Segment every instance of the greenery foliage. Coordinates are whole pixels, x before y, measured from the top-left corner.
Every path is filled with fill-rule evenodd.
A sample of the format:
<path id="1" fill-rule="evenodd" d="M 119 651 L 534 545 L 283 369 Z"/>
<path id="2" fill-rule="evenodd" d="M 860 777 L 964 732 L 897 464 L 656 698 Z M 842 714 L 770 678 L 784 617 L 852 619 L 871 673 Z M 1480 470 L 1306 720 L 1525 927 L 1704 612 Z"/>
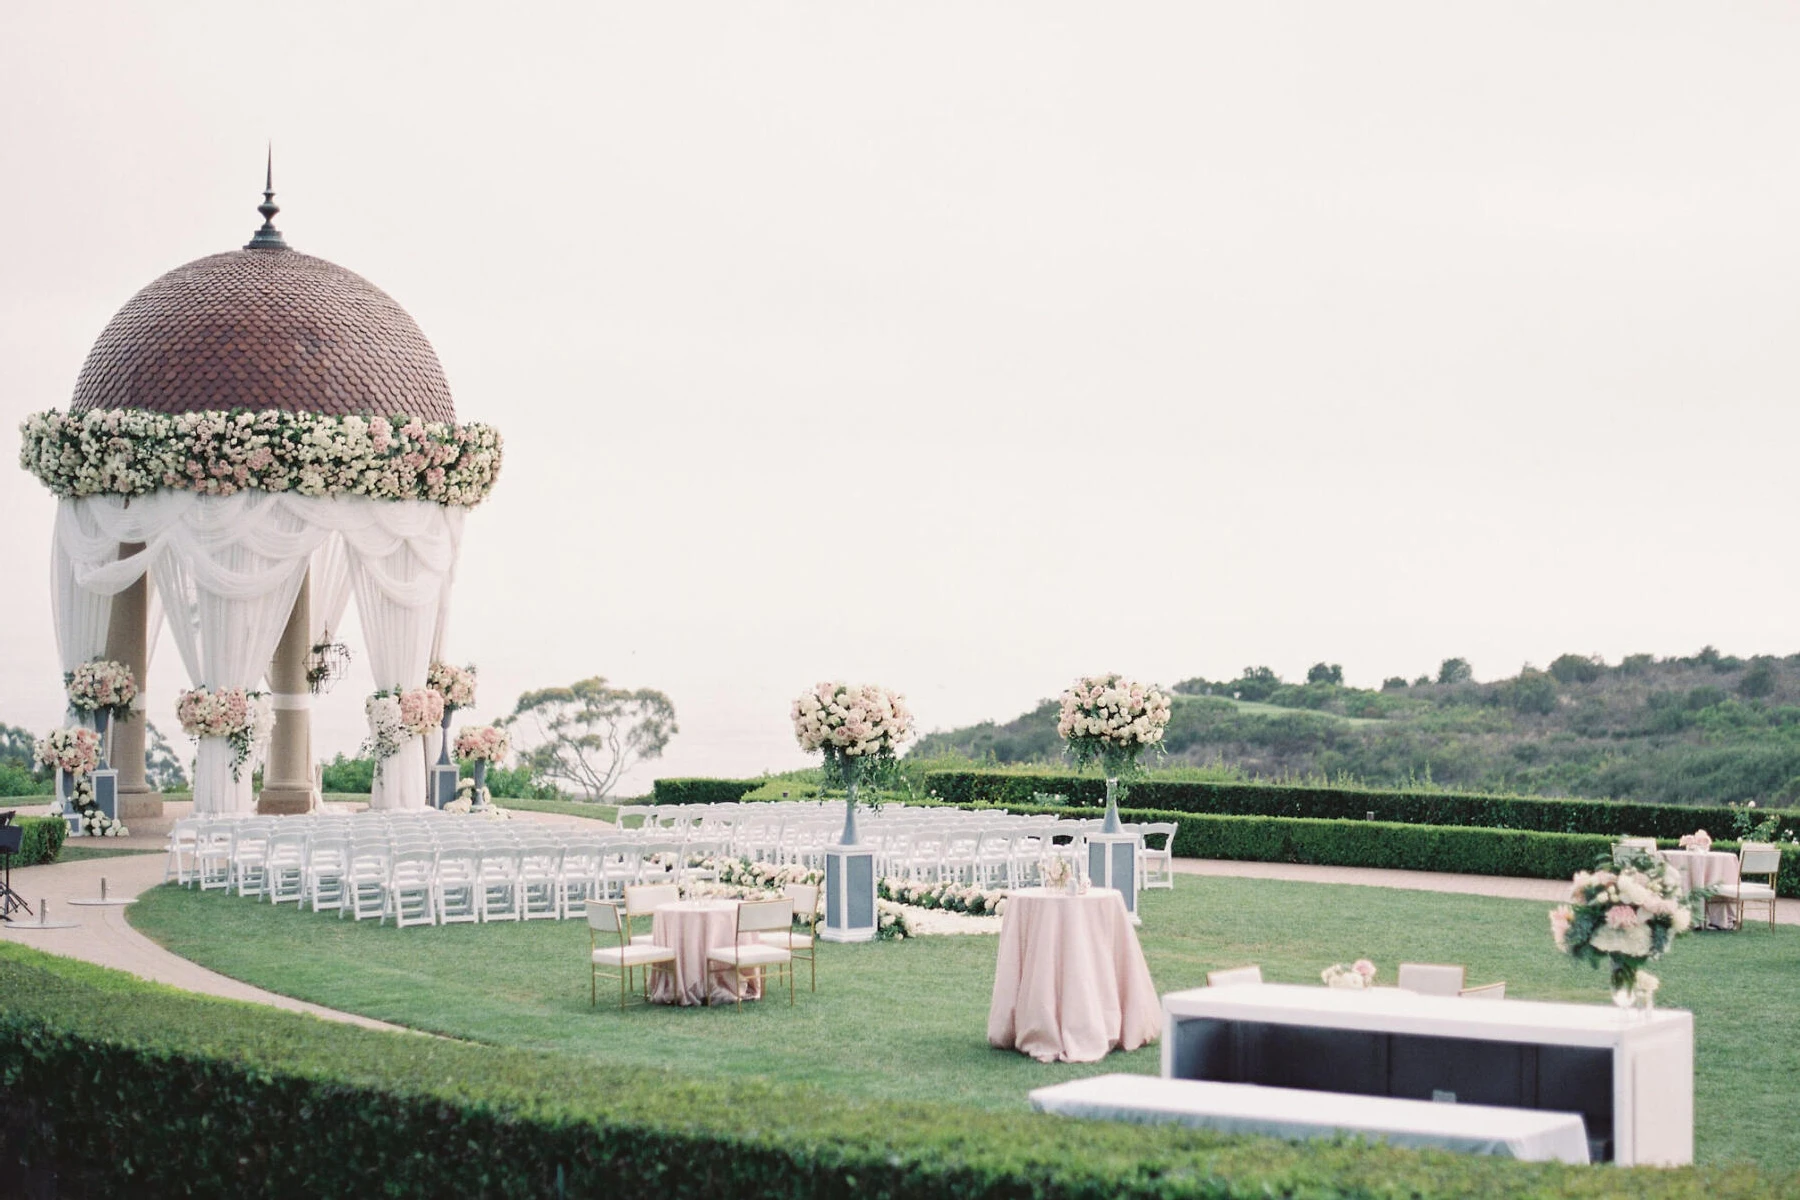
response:
<path id="1" fill-rule="evenodd" d="M 61 817 L 17 817 L 14 822 L 23 830 L 20 852 L 14 856 L 12 866 L 25 867 L 56 861 L 67 836 L 67 824 Z"/>
<path id="2" fill-rule="evenodd" d="M 745 780 L 694 778 L 655 779 L 650 803 L 662 805 L 726 803 L 737 802 L 744 796 L 762 785 L 763 780 Z"/>
<path id="3" fill-rule="evenodd" d="M 545 1195 L 798 1197 L 861 1194 L 889 1197 L 1175 1197 L 1560 1196 L 1698 1200 L 1771 1195 L 1789 1181 L 1747 1166 L 1630 1173 L 1396 1150 L 1350 1142 L 1307 1145 L 919 1103 L 862 1104 L 796 1086 L 613 1066 L 536 1051 L 384 1034 L 268 1009 L 187 995 L 20 947 L 0 946 L 0 1070 L 8 1080 L 3 1138 L 27 1188 L 46 1185 L 53 1171 L 89 1194 Z"/>

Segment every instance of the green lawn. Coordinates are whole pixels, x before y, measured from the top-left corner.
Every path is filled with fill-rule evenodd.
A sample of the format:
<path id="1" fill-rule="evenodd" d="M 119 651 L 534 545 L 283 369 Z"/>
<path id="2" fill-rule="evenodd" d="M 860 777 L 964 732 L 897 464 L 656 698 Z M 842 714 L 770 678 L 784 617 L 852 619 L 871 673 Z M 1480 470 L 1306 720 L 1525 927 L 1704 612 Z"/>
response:
<path id="1" fill-rule="evenodd" d="M 1043 1064 L 986 1046 L 985 1029 L 995 950 L 991 936 L 821 948 L 820 990 L 789 1010 L 784 999 L 732 1009 L 589 1008 L 585 926 L 578 922 L 417 928 L 403 931 L 166 886 L 148 892 L 130 912 L 132 924 L 168 947 L 227 975 L 314 1002 L 456 1037 L 630 1065 L 667 1067 L 709 1075 L 768 1076 L 863 1097 L 1023 1111 L 1028 1089 L 1085 1074 L 1158 1071 L 1155 1046 L 1088 1065 Z M 1347 886 L 1186 877 L 1176 889 L 1144 894 L 1142 940 L 1159 992 L 1198 986 L 1208 969 L 1256 962 L 1273 981 L 1316 983 L 1324 965 L 1365 955 L 1379 963 L 1386 983 L 1400 960 L 1467 963 L 1471 983 L 1506 979 L 1510 996 L 1606 1003 L 1604 976 L 1552 951 L 1544 904 Z M 1800 1077 L 1800 1005 L 1793 1001 L 1800 928 L 1689 936 L 1660 965 L 1662 1004 L 1696 1011 L 1697 1155 L 1702 1163 L 1749 1159 L 1771 1169 L 1800 1170 L 1800 1126 L 1792 1118 Z"/>

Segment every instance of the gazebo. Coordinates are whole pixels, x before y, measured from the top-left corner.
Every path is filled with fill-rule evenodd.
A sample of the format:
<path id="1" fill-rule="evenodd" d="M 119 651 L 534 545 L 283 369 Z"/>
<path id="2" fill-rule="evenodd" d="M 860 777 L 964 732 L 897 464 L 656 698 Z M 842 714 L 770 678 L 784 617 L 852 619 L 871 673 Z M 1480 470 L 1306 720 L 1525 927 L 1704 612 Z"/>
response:
<path id="1" fill-rule="evenodd" d="M 81 369 L 68 413 L 41 413 L 25 421 L 21 463 L 58 495 L 52 561 L 55 634 L 64 671 L 99 656 L 126 663 L 144 687 L 153 632 L 164 618 L 192 687 L 258 689 L 266 678 L 276 716 L 259 799 L 226 737 L 200 738 L 193 794 L 197 813 L 304 811 L 313 796 L 308 659 L 337 627 L 353 595 L 374 676 L 382 689 L 420 688 L 443 643 L 464 515 L 491 489 L 501 462 L 501 439 L 492 427 L 457 422 L 450 388 L 433 349 L 411 317 L 388 295 L 350 270 L 292 250 L 276 227 L 272 174 L 259 207 L 264 223 L 244 248 L 195 260 L 158 278 L 132 297 L 106 326 Z M 144 716 L 137 712 L 113 732 L 122 817 L 160 814 L 160 801 L 145 781 Z M 376 808 L 418 808 L 426 804 L 426 753 L 415 737 L 411 750 L 386 760 L 371 801 Z"/>

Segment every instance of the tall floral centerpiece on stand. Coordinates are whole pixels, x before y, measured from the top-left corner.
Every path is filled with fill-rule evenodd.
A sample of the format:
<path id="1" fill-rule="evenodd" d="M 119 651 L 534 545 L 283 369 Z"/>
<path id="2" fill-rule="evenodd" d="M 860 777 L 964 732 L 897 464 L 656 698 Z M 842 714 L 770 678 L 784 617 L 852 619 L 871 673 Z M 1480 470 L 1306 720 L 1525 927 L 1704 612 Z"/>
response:
<path id="1" fill-rule="evenodd" d="M 475 666 L 461 667 L 435 660 L 428 669 L 426 687 L 438 694 L 442 702 L 441 726 L 443 734 L 438 765 L 450 766 L 451 741 L 449 730 L 452 715 L 456 710 L 472 706 L 475 701 L 476 671 Z"/>
<path id="2" fill-rule="evenodd" d="M 1659 981 L 1643 967 L 1663 955 L 1678 936 L 1692 929 L 1694 894 L 1686 891 L 1678 872 L 1661 858 L 1641 851 L 1617 857 L 1605 856 L 1596 865 L 1596 870 L 1577 873 L 1573 880 L 1570 901 L 1550 911 L 1551 932 L 1558 950 L 1596 966 L 1609 962 L 1613 1000 L 1621 1007 L 1651 1008 Z"/>
<path id="3" fill-rule="evenodd" d="M 846 787 L 846 819 L 840 845 L 858 845 L 855 818 L 858 787 L 892 765 L 901 746 L 913 735 L 913 718 L 902 695 L 877 685 L 852 685 L 839 681 L 822 682 L 792 701 L 791 712 L 797 742 L 804 751 L 821 753 L 827 776 L 837 776 Z"/>
<path id="4" fill-rule="evenodd" d="M 473 762 L 473 789 L 472 802 L 476 807 L 485 804 L 488 800 L 485 784 L 486 775 L 490 764 L 503 761 L 510 753 L 510 738 L 506 729 L 493 725 L 468 727 L 460 730 L 455 740 L 455 750 L 457 758 Z"/>
<path id="5" fill-rule="evenodd" d="M 371 731 L 361 750 L 375 760 L 375 775 L 379 780 L 385 762 L 413 738 L 422 737 L 440 726 L 443 718 L 443 700 L 439 693 L 428 687 L 411 689 L 384 689 L 373 694 L 365 701 L 365 713 Z"/>
<path id="6" fill-rule="evenodd" d="M 1105 775 L 1107 804 L 1102 831 L 1109 834 L 1121 832 L 1116 802 L 1119 779 L 1138 773 L 1138 758 L 1147 747 L 1160 746 L 1172 709 L 1171 698 L 1157 687 L 1128 680 L 1116 674 L 1080 678 L 1062 694 L 1057 732 L 1066 742 L 1077 769 L 1098 761 Z"/>
<path id="7" fill-rule="evenodd" d="M 228 740 L 233 753 L 231 772 L 233 780 L 241 778 L 242 767 L 267 743 L 273 732 L 275 718 L 271 697 L 266 693 L 237 688 L 210 689 L 202 687 L 180 693 L 176 713 L 184 732 L 197 739 L 222 738 Z"/>
<path id="8" fill-rule="evenodd" d="M 127 719 L 138 692 L 136 680 L 128 665 L 99 658 L 81 664 L 64 677 L 70 709 L 90 715 L 99 740 L 99 766 L 104 767 L 108 760 L 109 730 L 111 721 Z"/>
<path id="9" fill-rule="evenodd" d="M 86 836 L 127 836 L 128 830 L 122 823 L 100 810 L 95 801 L 91 776 L 101 765 L 100 736 L 96 731 L 83 727 L 57 729 L 36 742 L 34 751 L 37 762 L 58 772 L 58 798 L 51 811 L 70 820 L 75 833 Z"/>

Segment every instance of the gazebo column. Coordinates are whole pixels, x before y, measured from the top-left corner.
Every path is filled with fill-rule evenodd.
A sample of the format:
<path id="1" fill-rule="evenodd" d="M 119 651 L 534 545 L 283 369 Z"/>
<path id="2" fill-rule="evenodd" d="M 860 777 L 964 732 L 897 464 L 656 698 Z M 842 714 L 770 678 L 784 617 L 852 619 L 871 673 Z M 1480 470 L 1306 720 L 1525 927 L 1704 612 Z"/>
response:
<path id="1" fill-rule="evenodd" d="M 141 708 L 133 711 L 128 718 L 112 721 L 110 763 L 118 772 L 119 815 L 128 825 L 133 819 L 161 817 L 163 800 L 146 779 L 146 717 Z M 128 665 L 142 695 L 147 689 L 148 648 L 147 625 L 149 580 L 146 574 L 112 598 L 104 658 Z M 141 543 L 120 543 L 120 559 L 139 553 L 146 547 Z"/>
<path id="2" fill-rule="evenodd" d="M 276 718 L 264 771 L 264 784 L 257 803 L 258 814 L 270 815 L 305 813 L 310 810 L 313 780 L 313 762 L 310 731 L 311 689 L 306 677 L 310 652 L 310 569 L 303 579 L 270 667 L 269 676 Z"/>

